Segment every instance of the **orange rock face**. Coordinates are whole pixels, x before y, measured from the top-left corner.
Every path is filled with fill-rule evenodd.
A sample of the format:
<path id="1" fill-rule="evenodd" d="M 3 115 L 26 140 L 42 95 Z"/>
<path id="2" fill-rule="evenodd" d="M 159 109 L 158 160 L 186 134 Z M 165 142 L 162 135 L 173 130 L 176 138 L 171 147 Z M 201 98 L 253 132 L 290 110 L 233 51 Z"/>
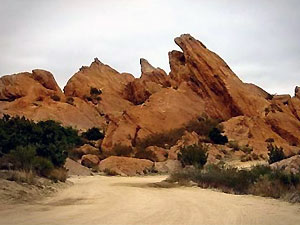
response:
<path id="1" fill-rule="evenodd" d="M 100 162 L 99 167 L 100 171 L 106 172 L 113 175 L 129 176 L 142 175 L 147 174 L 147 172 L 151 172 L 153 169 L 154 163 L 149 160 L 144 159 L 140 159 L 125 157 L 112 156 L 105 159 Z"/>
<path id="2" fill-rule="evenodd" d="M 190 35 L 185 34 L 175 39 L 176 44 L 180 47 L 182 51 L 169 51 L 169 58 L 171 71 L 168 76 L 162 69 L 153 67 L 147 60 L 141 58 L 141 78 L 134 78 L 131 74 L 120 73 L 96 59 L 89 67 L 83 67 L 70 79 L 62 92 L 50 72 L 39 70 L 34 70 L 30 73 L 22 73 L 0 78 L 0 114 L 23 115 L 34 120 L 53 119 L 80 129 L 85 129 L 96 126 L 106 130 L 106 135 L 101 145 L 101 149 L 107 156 L 116 145 L 120 144 L 134 148 L 137 142 L 152 134 L 162 133 L 185 126 L 190 121 L 205 114 L 211 117 L 223 120 L 224 130 L 229 139 L 253 146 L 254 152 L 266 154 L 267 147 L 266 139 L 272 138 L 276 144 L 283 146 L 287 154 L 295 152 L 300 142 L 300 91 L 296 86 L 294 98 L 287 95 L 272 96 L 260 88 L 252 84 L 243 83 L 217 54 L 209 50 L 199 41 L 195 39 Z M 199 140 L 196 134 L 186 134 L 193 143 Z M 177 150 L 174 148 L 169 151 L 169 158 L 175 159 Z"/>

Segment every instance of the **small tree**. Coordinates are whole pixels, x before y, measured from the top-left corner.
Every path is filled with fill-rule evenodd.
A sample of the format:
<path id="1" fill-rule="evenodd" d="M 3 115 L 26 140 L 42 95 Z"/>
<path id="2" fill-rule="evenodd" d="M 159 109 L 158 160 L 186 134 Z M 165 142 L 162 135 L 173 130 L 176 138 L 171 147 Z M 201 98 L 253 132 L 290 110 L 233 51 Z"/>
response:
<path id="1" fill-rule="evenodd" d="M 222 134 L 221 130 L 217 128 L 213 128 L 209 133 L 209 137 L 213 143 L 218 144 L 219 144 L 223 145 L 228 142 L 228 140 L 227 136 L 222 135 Z"/>
<path id="2" fill-rule="evenodd" d="M 94 87 L 91 87 L 90 90 L 90 95 L 93 95 L 91 96 L 96 95 L 96 96 L 102 94 L 102 91 L 101 90 Z"/>
<path id="3" fill-rule="evenodd" d="M 178 154 L 178 158 L 181 162 L 183 166 L 190 165 L 192 165 L 196 167 L 201 168 L 204 166 L 207 161 L 208 154 L 207 153 L 208 149 L 207 145 L 202 144 L 198 145 L 194 144 L 196 145 L 191 145 L 180 148 L 180 152 Z"/>
<path id="4" fill-rule="evenodd" d="M 286 158 L 285 153 L 284 155 L 283 148 L 281 147 L 277 147 L 277 146 L 272 144 L 268 144 L 268 149 L 269 161 L 268 159 L 269 164 L 271 164 L 282 160 Z"/>
<path id="5" fill-rule="evenodd" d="M 86 132 L 82 133 L 82 136 L 87 139 L 90 140 L 97 140 L 102 139 L 104 138 L 104 134 L 101 132 L 100 132 L 99 128 L 94 127 L 89 129 Z"/>

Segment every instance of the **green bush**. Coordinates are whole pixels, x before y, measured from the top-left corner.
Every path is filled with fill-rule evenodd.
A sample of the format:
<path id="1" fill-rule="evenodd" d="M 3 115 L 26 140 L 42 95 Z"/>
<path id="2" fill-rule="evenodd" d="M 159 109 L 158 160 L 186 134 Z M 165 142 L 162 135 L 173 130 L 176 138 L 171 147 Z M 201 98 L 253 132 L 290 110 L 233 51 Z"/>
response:
<path id="1" fill-rule="evenodd" d="M 94 127 L 87 130 L 87 131 L 82 133 L 82 137 L 83 137 L 89 140 L 97 140 L 102 139 L 104 138 L 104 134 L 99 130 L 99 128 Z"/>
<path id="2" fill-rule="evenodd" d="M 196 182 L 201 188 L 217 188 L 227 193 L 244 194 L 252 194 L 269 197 L 278 198 L 286 198 L 287 195 L 289 201 L 300 202 L 300 173 L 296 174 L 287 173 L 287 172 L 279 170 L 273 170 L 268 166 L 256 166 L 250 169 L 225 168 L 224 166 L 209 165 L 204 169 L 194 169 L 190 168 L 172 173 L 168 179 L 169 182 L 187 183 L 189 181 Z M 294 196 L 290 196 L 292 192 Z"/>
<path id="3" fill-rule="evenodd" d="M 31 145 L 27 145 L 29 146 L 17 146 L 17 148 L 16 149 L 11 151 L 8 155 L 10 160 L 13 164 L 15 169 L 23 170 L 28 172 L 29 171 L 34 171 L 38 174 L 43 176 L 47 176 L 51 171 L 54 167 L 52 163 L 49 159 L 38 156 L 37 157 L 36 147 Z"/>
<path id="4" fill-rule="evenodd" d="M 269 161 L 268 159 L 269 164 L 271 164 L 275 162 L 280 161 L 286 158 L 285 154 L 284 156 L 283 148 L 281 147 L 277 147 L 277 146 L 270 143 L 267 147 L 268 149 Z"/>
<path id="5" fill-rule="evenodd" d="M 34 168 L 33 167 L 33 166 L 36 155 L 36 147 L 31 145 L 27 145 L 29 146 L 17 146 L 16 149 L 12 150 L 9 154 L 9 156 L 15 167 L 15 168 L 22 169 L 28 171 Z"/>
<path id="6" fill-rule="evenodd" d="M 228 138 L 227 137 L 222 135 L 221 133 L 222 133 L 220 129 L 215 127 L 215 128 L 212 129 L 209 133 L 209 137 L 213 143 L 218 144 L 224 145 L 224 144 L 228 142 Z"/>
<path id="7" fill-rule="evenodd" d="M 54 168 L 54 167 L 51 161 L 47 159 L 42 157 L 36 156 L 33 161 L 33 167 L 36 172 L 37 170 L 37 173 L 43 176 L 48 176 Z"/>
<path id="8" fill-rule="evenodd" d="M 204 115 L 196 119 L 191 121 L 187 124 L 186 129 L 187 131 L 191 132 L 195 131 L 198 135 L 202 136 L 206 136 L 208 137 L 210 132 L 212 129 L 217 127 L 221 129 L 220 124 L 219 126 L 220 121 L 215 119 L 209 118 L 208 116 Z"/>
<path id="9" fill-rule="evenodd" d="M 53 120 L 43 121 L 36 123 L 23 117 L 12 117 L 5 115 L 0 121 L 0 157 L 11 153 L 16 157 L 22 157 L 24 160 L 31 157 L 35 148 L 36 155 L 47 159 L 51 161 L 55 167 L 59 167 L 63 165 L 67 156 L 68 150 L 73 148 L 82 144 L 82 139 L 78 136 L 78 132 L 70 127 L 64 127 Z M 26 162 L 23 166 L 27 167 Z M 30 156 L 25 154 L 31 154 Z"/>
<path id="10" fill-rule="evenodd" d="M 198 145 L 193 145 L 187 146 L 180 148 L 180 152 L 178 154 L 178 158 L 182 164 L 184 166 L 188 165 L 192 165 L 198 168 L 202 168 L 205 164 L 207 161 L 208 153 L 207 155 L 208 148 L 206 145 L 202 144 Z"/>

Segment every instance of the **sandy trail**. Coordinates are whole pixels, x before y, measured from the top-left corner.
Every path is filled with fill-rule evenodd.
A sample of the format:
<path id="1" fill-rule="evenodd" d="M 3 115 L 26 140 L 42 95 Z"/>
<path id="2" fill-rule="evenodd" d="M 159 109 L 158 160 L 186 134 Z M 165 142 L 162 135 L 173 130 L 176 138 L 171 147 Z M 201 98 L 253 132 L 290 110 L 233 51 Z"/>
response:
<path id="1" fill-rule="evenodd" d="M 6 225 L 13 224 L 26 224 L 30 225 L 43 224 L 70 224 L 74 225 L 79 224 L 170 224 L 267 224 L 277 225 L 275 224 L 293 225 L 300 224 L 300 204 L 293 205 L 288 203 L 276 200 L 251 196 L 240 196 L 227 194 L 195 187 L 157 188 L 148 186 L 148 184 L 161 181 L 167 177 L 161 176 L 137 177 L 112 177 L 96 176 L 94 177 L 85 177 L 71 178 L 70 180 L 76 184 L 62 191 L 56 195 L 28 205 L 23 204 L 19 205 L 5 205 L 0 206 L 0 224 Z"/>

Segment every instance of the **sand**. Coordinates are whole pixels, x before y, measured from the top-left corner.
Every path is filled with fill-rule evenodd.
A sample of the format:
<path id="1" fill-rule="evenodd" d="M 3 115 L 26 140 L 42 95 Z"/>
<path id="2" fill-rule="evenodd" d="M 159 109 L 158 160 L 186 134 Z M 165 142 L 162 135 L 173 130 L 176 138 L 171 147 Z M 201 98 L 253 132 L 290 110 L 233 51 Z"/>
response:
<path id="1" fill-rule="evenodd" d="M 68 188 L 62 190 L 54 196 L 42 199 L 38 201 L 27 204 L 0 205 L 0 224 L 7 225 L 12 224 L 16 225 L 21 224 L 35 225 L 42 224 L 73 224 L 71 225 L 83 224 L 87 225 L 92 224 L 166 224 L 253 224 L 275 225 L 279 224 L 290 225 L 300 224 L 300 204 L 292 204 L 277 200 L 253 196 L 242 196 L 227 194 L 212 190 L 197 188 L 199 187 L 183 187 L 161 188 L 153 187 L 151 184 L 164 180 L 166 176 L 126 177 L 115 177 L 96 176 L 92 177 L 74 177 L 70 179 L 74 184 Z"/>

